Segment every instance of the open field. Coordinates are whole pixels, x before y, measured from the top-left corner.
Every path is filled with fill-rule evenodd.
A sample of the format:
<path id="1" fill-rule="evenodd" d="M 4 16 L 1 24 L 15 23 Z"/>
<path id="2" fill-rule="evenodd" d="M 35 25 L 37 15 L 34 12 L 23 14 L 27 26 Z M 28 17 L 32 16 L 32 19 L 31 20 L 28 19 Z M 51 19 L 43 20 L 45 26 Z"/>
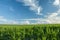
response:
<path id="1" fill-rule="evenodd" d="M 1 23 L 0 28 L 0 40 L 60 40 L 60 24 L 42 24 L 38 25 L 40 24 L 36 25 L 2 25 Z"/>

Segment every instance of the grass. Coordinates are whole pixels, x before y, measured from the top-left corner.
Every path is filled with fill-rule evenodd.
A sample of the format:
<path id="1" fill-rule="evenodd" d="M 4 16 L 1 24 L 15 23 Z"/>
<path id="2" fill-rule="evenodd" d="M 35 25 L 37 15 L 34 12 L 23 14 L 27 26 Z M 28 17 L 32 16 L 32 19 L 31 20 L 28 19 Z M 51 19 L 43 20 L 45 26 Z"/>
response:
<path id="1" fill-rule="evenodd" d="M 60 40 L 60 24 L 42 24 L 28 25 L 13 25 L 9 24 L 11 25 L 4 24 L 0 24 L 0 40 Z"/>

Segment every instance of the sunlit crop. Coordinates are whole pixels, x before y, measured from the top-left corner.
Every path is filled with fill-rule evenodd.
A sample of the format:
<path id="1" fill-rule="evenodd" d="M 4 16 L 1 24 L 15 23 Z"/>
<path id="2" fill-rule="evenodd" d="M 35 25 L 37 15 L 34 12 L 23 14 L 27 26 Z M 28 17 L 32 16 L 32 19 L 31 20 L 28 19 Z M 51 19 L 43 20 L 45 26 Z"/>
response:
<path id="1" fill-rule="evenodd" d="M 0 40 L 60 40 L 60 25 L 58 24 L 43 24 L 39 25 L 0 25 Z"/>

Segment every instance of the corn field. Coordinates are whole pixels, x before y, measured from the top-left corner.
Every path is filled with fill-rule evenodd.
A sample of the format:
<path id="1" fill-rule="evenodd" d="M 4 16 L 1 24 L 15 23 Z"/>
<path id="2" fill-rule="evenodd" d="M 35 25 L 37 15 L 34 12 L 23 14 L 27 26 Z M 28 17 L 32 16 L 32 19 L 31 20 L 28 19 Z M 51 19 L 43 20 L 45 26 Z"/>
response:
<path id="1" fill-rule="evenodd" d="M 58 24 L 43 24 L 39 25 L 0 25 L 0 40 L 60 40 L 60 25 Z"/>

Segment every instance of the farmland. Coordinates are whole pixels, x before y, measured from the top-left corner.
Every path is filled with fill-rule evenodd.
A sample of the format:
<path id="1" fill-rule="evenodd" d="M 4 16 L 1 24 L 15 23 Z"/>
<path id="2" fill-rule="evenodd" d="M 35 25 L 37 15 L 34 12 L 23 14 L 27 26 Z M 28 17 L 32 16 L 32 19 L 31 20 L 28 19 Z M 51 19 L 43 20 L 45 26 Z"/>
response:
<path id="1" fill-rule="evenodd" d="M 44 24 L 32 25 L 5 25 L 1 24 L 0 27 L 0 40 L 60 40 L 60 24 Z"/>

